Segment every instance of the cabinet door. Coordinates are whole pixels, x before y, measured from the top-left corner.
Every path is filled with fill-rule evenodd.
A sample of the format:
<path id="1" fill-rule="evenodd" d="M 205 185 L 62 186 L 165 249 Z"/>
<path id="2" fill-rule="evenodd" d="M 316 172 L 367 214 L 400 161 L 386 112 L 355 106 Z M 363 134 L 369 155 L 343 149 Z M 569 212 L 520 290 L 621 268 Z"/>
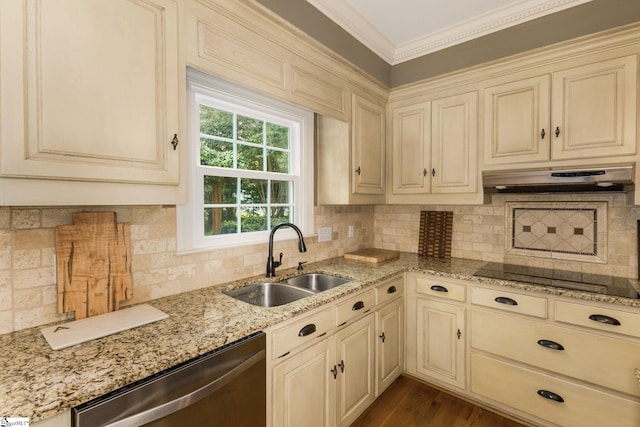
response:
<path id="1" fill-rule="evenodd" d="M 370 314 L 361 319 L 337 333 L 335 337 L 336 342 L 337 388 L 337 425 L 348 425 L 358 417 L 375 399 L 374 372 L 374 316 Z"/>
<path id="2" fill-rule="evenodd" d="M 428 102 L 396 108 L 392 110 L 392 160 L 393 164 L 392 171 L 392 191 L 396 194 L 410 193 L 411 194 L 422 193 L 426 194 L 430 192 L 431 177 L 429 172 L 431 161 L 430 156 L 431 104 Z"/>
<path id="3" fill-rule="evenodd" d="M 552 91 L 552 130 L 551 159 L 565 159 L 594 158 L 608 156 L 615 156 L 635 153 L 636 128 L 637 68 L 638 55 L 623 57 L 557 72 L 553 74 Z"/>
<path id="4" fill-rule="evenodd" d="M 385 115 L 384 108 L 355 94 L 352 99 L 352 149 L 353 157 L 352 161 L 353 193 L 359 194 L 384 195 L 385 191 Z"/>
<path id="5" fill-rule="evenodd" d="M 453 96 L 432 101 L 432 133 L 431 140 L 432 146 L 431 193 L 450 193 L 475 192 L 477 183 L 477 137 L 478 105 L 477 91 L 464 94 Z"/>
<path id="6" fill-rule="evenodd" d="M 543 75 L 502 84 L 484 89 L 484 165 L 505 165 L 528 162 L 545 161 L 549 159 L 549 147 L 552 136 L 549 128 L 550 108 L 550 75 Z"/>
<path id="7" fill-rule="evenodd" d="M 400 298 L 379 309 L 376 314 L 377 322 L 376 371 L 376 396 L 380 395 L 403 371 L 403 350 L 404 346 L 403 325 L 404 320 L 403 307 L 403 299 Z"/>
<path id="8" fill-rule="evenodd" d="M 417 307 L 416 313 L 417 331 L 416 353 L 417 359 L 417 372 L 427 377 L 436 379 L 461 388 L 465 388 L 465 338 L 464 334 L 465 314 L 465 308 L 460 305 L 444 303 L 422 298 L 418 298 L 415 303 Z"/>
<path id="9" fill-rule="evenodd" d="M 2 103 L 0 110 L 2 123 L 0 172 L 3 176 L 50 178 L 97 181 L 178 184 L 178 151 L 172 147 L 172 140 L 179 140 L 179 93 L 182 89 L 178 44 L 178 13 L 174 0 L 150 0 L 143 2 L 124 0 L 84 0 L 32 1 L 9 0 L 1 2 L 0 19 Z"/>
<path id="10" fill-rule="evenodd" d="M 283 427 L 313 426 L 322 427 L 334 426 L 333 403 L 335 397 L 333 393 L 335 380 L 331 371 L 335 364 L 330 339 L 326 339 L 274 367 L 272 379 L 272 426 Z"/>

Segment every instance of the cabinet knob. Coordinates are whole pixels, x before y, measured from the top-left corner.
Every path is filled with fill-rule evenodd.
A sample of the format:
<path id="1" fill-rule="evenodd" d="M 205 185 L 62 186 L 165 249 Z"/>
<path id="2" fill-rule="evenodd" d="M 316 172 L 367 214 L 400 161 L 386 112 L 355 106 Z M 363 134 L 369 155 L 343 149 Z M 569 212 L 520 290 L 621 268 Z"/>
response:
<path id="1" fill-rule="evenodd" d="M 426 177 L 428 172 L 427 173 L 427 169 L 425 167 L 423 170 L 423 176 Z"/>
<path id="2" fill-rule="evenodd" d="M 338 365 L 340 368 L 342 373 L 344 373 L 344 371 L 345 365 L 343 360 L 341 360 L 341 361 Z"/>
<path id="3" fill-rule="evenodd" d="M 172 146 L 174 151 L 176 150 L 179 142 L 177 135 L 178 134 L 174 134 L 174 135 L 171 141 Z"/>
<path id="4" fill-rule="evenodd" d="M 394 286 L 390 286 L 387 290 L 387 294 L 392 294 L 396 292 L 397 292 L 397 288 Z"/>
<path id="5" fill-rule="evenodd" d="M 381 339 L 382 343 L 384 343 L 386 338 L 384 332 L 378 337 Z"/>
<path id="6" fill-rule="evenodd" d="M 560 133 L 560 131 L 559 127 L 556 127 L 555 134 L 556 137 L 559 137 Z"/>
<path id="7" fill-rule="evenodd" d="M 546 134 L 545 129 L 543 128 L 540 134 L 541 135 L 541 139 L 545 139 L 544 138 Z"/>
<path id="8" fill-rule="evenodd" d="M 461 332 L 459 328 L 456 333 L 457 339 L 460 340 L 461 338 Z"/>
<path id="9" fill-rule="evenodd" d="M 338 378 L 337 377 L 338 371 L 337 373 L 337 368 L 334 364 L 334 366 L 330 371 L 333 375 L 334 379 Z"/>
<path id="10" fill-rule="evenodd" d="M 434 168 L 433 167 L 431 173 L 433 178 L 434 177 L 435 177 L 436 172 Z"/>
<path id="11" fill-rule="evenodd" d="M 355 171 L 359 176 L 361 173 L 361 168 L 359 165 Z"/>

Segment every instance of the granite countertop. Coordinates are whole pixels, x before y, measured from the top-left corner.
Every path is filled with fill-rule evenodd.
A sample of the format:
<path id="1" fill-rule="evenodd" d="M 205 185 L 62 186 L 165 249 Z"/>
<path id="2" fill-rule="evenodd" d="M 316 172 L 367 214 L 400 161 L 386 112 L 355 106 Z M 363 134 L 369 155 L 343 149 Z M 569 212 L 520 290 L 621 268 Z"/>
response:
<path id="1" fill-rule="evenodd" d="M 486 263 L 473 260 L 424 258 L 412 253 L 401 253 L 399 259 L 376 264 L 345 260 L 341 257 L 306 265 L 303 273 L 316 272 L 332 274 L 352 279 L 348 284 L 278 307 L 264 308 L 253 306 L 224 295 L 223 291 L 266 280 L 264 276 L 258 276 L 147 302 L 171 316 L 167 319 L 56 351 L 52 350 L 40 332 L 40 326 L 0 336 L 0 346 L 2 350 L 3 368 L 0 372 L 0 406 L 3 416 L 29 417 L 33 422 L 45 418 L 210 351 L 329 302 L 406 271 L 415 271 L 538 292 L 635 307 L 640 308 L 639 300 L 477 277 L 472 274 Z M 301 274 L 294 269 L 278 271 L 278 280 Z"/>

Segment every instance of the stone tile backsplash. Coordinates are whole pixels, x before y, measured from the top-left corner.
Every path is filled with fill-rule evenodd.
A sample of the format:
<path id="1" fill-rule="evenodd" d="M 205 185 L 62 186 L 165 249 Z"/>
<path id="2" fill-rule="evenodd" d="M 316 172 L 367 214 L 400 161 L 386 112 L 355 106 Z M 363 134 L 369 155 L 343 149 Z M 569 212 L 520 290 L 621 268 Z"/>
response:
<path id="1" fill-rule="evenodd" d="M 264 274 L 268 249 L 267 242 L 257 245 L 176 256 L 176 239 L 175 206 L 128 206 L 124 207 L 35 208 L 0 207 L 0 334 L 72 318 L 72 314 L 57 314 L 57 289 L 54 265 L 55 248 L 54 231 L 55 226 L 72 224 L 72 213 L 80 211 L 116 211 L 118 222 L 129 222 L 131 226 L 133 299 L 122 305 L 144 302 L 153 299 L 256 275 Z M 373 206 L 320 206 L 315 209 L 316 227 L 332 226 L 333 238 L 330 242 L 317 243 L 316 237 L 306 237 L 308 252 L 300 254 L 297 249 L 297 241 L 278 242 L 278 250 L 285 253 L 283 268 L 295 267 L 300 260 L 312 262 L 335 257 L 360 248 L 373 246 Z M 354 237 L 348 238 L 348 225 L 354 225 Z"/>
<path id="2" fill-rule="evenodd" d="M 284 268 L 295 267 L 300 260 L 312 262 L 332 258 L 367 246 L 417 253 L 420 215 L 421 210 L 445 210 L 454 212 L 452 247 L 452 257 L 531 265 L 576 271 L 637 278 L 637 221 L 640 217 L 640 207 L 626 205 L 626 197 L 618 195 L 514 196 L 497 195 L 491 205 L 441 205 L 319 206 L 315 208 L 316 227 L 332 226 L 333 238 L 330 242 L 318 243 L 315 237 L 306 238 L 308 253 L 298 253 L 295 241 L 281 242 L 278 249 L 285 253 Z M 0 207 L 0 334 L 71 318 L 57 313 L 57 290 L 54 274 L 54 226 L 72 224 L 72 213 L 79 211 L 115 211 L 119 222 L 129 222 L 131 226 L 133 285 L 133 299 L 128 303 L 136 303 L 264 273 L 267 254 L 267 242 L 257 245 L 185 255 L 176 255 L 175 207 L 171 206 L 128 206 L 124 207 L 77 208 L 73 207 Z M 529 250 L 525 255 L 508 250 L 507 242 L 509 218 L 513 218 L 513 208 L 522 206 L 569 208 L 606 206 L 605 225 L 598 216 L 598 231 L 593 239 L 605 244 L 606 262 L 587 262 L 583 259 L 571 257 L 530 256 Z M 569 218 L 563 222 L 581 229 L 584 236 L 591 236 L 589 224 L 580 227 Z M 348 238 L 348 225 L 354 225 L 354 237 Z M 524 226 L 524 217 L 518 217 L 517 222 Z"/>
<path id="3" fill-rule="evenodd" d="M 454 212 L 452 246 L 452 257 L 526 265 L 636 278 L 638 274 L 637 257 L 637 221 L 640 217 L 640 206 L 626 206 L 626 195 L 563 194 L 559 195 L 494 195 L 491 205 L 377 205 L 374 211 L 375 237 L 375 247 L 412 252 L 417 252 L 420 210 L 446 210 Z M 516 212 L 515 224 L 523 228 L 527 225 L 534 227 L 540 238 L 528 240 L 523 232 L 513 237 L 514 208 L 532 207 L 531 216 Z M 593 245 L 597 246 L 595 256 L 580 253 Z"/>

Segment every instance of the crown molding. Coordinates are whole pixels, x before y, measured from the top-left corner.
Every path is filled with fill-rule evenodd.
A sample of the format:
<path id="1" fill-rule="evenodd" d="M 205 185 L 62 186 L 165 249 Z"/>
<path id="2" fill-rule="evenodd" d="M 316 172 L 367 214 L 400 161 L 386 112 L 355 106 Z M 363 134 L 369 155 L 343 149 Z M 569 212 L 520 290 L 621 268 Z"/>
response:
<path id="1" fill-rule="evenodd" d="M 394 65 L 440 50 L 538 18 L 589 2 L 590 0 L 533 0 L 515 1 L 511 4 L 501 8 L 496 9 L 446 28 L 426 35 L 418 39 L 395 45 L 387 38 L 346 1 L 326 0 L 307 0 L 307 1 L 388 63 Z"/>

